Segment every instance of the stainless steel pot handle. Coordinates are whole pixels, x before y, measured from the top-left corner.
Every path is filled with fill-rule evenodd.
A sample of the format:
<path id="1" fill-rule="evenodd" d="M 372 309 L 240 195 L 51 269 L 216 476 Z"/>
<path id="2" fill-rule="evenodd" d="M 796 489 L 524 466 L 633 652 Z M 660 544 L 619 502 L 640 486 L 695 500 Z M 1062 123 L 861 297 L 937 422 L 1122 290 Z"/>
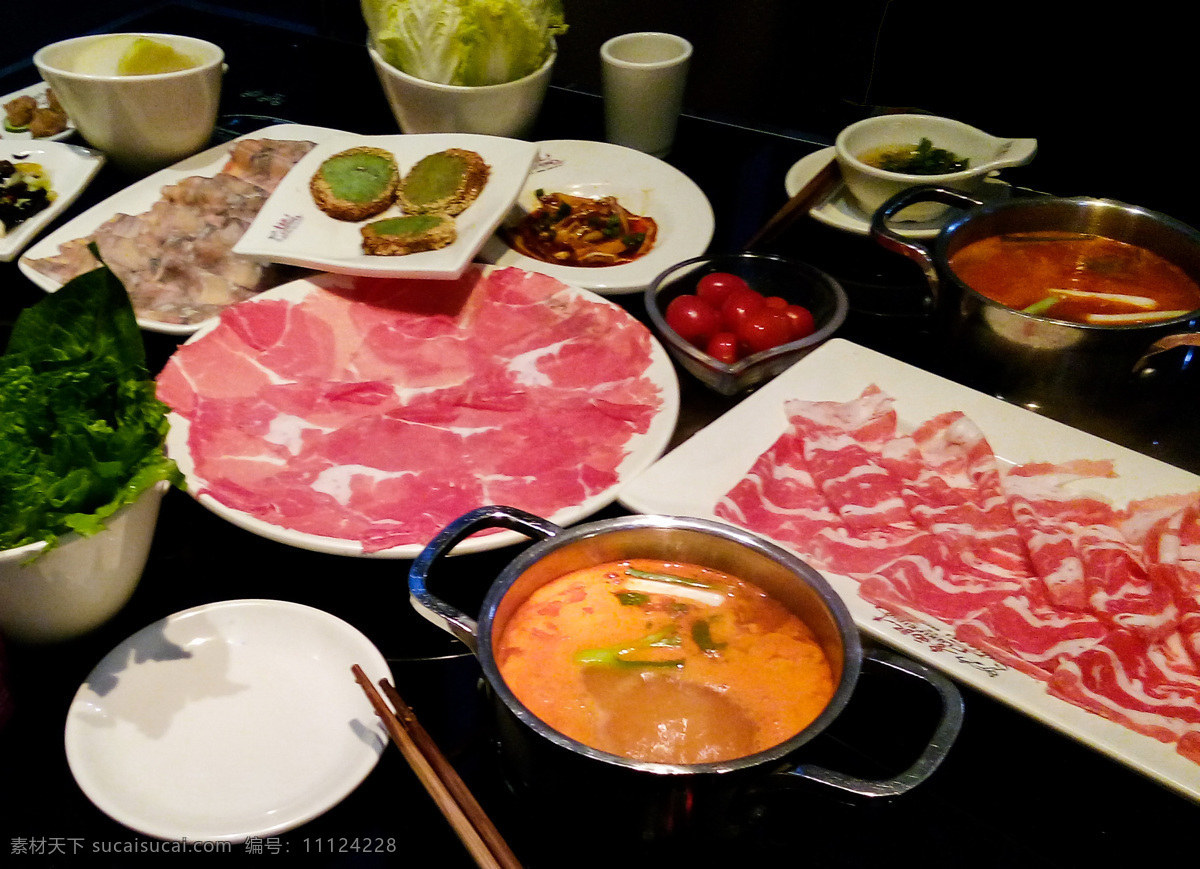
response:
<path id="1" fill-rule="evenodd" d="M 982 206 L 983 202 L 954 189 L 932 185 L 919 185 L 902 191 L 885 202 L 873 215 L 870 228 L 870 236 L 884 248 L 907 257 L 921 267 L 931 290 L 931 310 L 937 310 L 940 297 L 940 278 L 933 258 L 927 249 L 894 231 L 889 225 L 890 219 L 903 209 L 918 202 L 935 201 L 951 206 L 966 208 Z"/>
<path id="2" fill-rule="evenodd" d="M 428 592 L 426 581 L 430 569 L 457 544 L 478 531 L 498 527 L 514 530 L 539 540 L 553 537 L 562 532 L 561 527 L 533 514 L 508 506 L 486 506 L 478 508 L 460 516 L 436 535 L 414 561 L 409 572 L 410 600 L 417 612 L 467 645 L 473 653 L 477 652 L 477 621 Z"/>
<path id="3" fill-rule="evenodd" d="M 1189 332 L 1170 335 L 1155 341 L 1137 361 L 1134 365 L 1132 370 L 1134 374 L 1138 374 L 1152 365 L 1152 361 L 1157 354 L 1182 346 L 1191 346 L 1200 347 L 1200 332 Z"/>
<path id="4" fill-rule="evenodd" d="M 894 796 L 905 793 L 923 782 L 935 771 L 947 755 L 961 728 L 964 710 L 961 694 L 949 679 L 926 665 L 885 649 L 864 651 L 864 658 L 922 679 L 934 687 L 942 702 L 942 713 L 939 723 L 925 749 L 909 768 L 892 779 L 878 780 L 866 780 L 816 766 L 801 766 L 775 774 L 786 779 L 792 777 L 814 781 L 862 796 L 873 797 Z"/>

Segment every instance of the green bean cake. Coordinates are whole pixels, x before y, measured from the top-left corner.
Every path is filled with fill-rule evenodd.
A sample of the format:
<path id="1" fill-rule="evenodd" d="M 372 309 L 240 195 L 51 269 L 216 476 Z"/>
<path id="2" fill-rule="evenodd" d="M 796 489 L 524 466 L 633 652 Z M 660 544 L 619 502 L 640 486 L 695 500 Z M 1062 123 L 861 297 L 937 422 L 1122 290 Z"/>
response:
<path id="1" fill-rule="evenodd" d="M 398 193 L 399 203 L 406 214 L 434 214 L 457 215 L 473 203 L 486 184 L 490 173 L 490 167 L 477 152 L 462 149 L 452 148 L 425 157 L 418 161 L 401 181 Z"/>
<path id="2" fill-rule="evenodd" d="M 332 217 L 346 221 L 360 221 L 381 213 L 391 206 L 395 201 L 400 180 L 398 168 L 394 156 L 386 150 L 367 146 L 359 146 L 337 153 L 324 161 L 310 180 L 310 190 L 317 206 Z"/>
<path id="3" fill-rule="evenodd" d="M 361 228 L 364 252 L 369 255 L 398 256 L 419 252 L 439 249 L 453 243 L 457 237 L 454 219 L 444 214 L 411 214 L 394 217 L 390 217 L 369 223 Z"/>

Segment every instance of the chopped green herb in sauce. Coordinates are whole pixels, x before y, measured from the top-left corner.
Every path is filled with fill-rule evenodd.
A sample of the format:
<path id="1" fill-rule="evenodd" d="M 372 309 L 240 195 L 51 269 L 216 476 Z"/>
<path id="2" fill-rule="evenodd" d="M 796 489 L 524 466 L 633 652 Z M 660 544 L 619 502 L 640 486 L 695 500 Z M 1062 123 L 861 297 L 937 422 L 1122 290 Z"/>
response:
<path id="1" fill-rule="evenodd" d="M 859 159 L 868 165 L 887 171 L 904 174 L 921 175 L 936 175 L 957 172 L 969 168 L 969 160 L 943 148 L 935 147 L 930 139 L 922 137 L 918 144 L 891 145 L 873 149 L 860 155 Z"/>

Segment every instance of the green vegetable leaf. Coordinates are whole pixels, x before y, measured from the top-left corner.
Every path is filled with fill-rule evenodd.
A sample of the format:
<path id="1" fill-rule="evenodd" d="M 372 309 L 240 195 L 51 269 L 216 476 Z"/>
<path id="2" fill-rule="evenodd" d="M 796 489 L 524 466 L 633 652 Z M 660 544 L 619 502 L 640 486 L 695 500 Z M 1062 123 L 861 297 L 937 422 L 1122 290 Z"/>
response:
<path id="1" fill-rule="evenodd" d="M 711 632 L 711 626 L 708 619 L 702 619 L 694 622 L 691 629 L 692 640 L 707 654 L 718 654 L 727 644 L 723 642 L 716 642 L 713 638 Z"/>
<path id="2" fill-rule="evenodd" d="M 61 534 L 75 531 L 88 536 L 102 529 L 106 519 L 162 479 L 183 486 L 182 475 L 161 449 L 168 427 L 166 406 L 158 401 L 146 364 L 143 341 L 125 289 L 107 268 L 100 268 L 76 278 L 21 313 L 15 323 L 4 356 L 0 357 L 0 550 L 45 540 L 54 546 Z"/>
<path id="3" fill-rule="evenodd" d="M 566 31 L 561 0 L 361 0 L 363 15 L 376 48 L 388 63 L 415 77 L 444 84 L 474 86 L 497 84 L 519 79 L 537 70 L 554 50 L 554 37 Z"/>

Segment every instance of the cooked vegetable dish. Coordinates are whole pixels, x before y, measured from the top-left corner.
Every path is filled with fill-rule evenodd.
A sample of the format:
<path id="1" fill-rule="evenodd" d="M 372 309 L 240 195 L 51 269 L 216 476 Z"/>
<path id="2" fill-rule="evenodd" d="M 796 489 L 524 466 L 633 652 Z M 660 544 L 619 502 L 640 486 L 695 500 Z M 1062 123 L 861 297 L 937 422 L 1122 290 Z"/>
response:
<path id="1" fill-rule="evenodd" d="M 40 164 L 29 162 L 12 163 L 6 160 L 0 160 L 0 236 L 49 206 L 57 194 L 51 189 L 50 180 Z"/>
<path id="2" fill-rule="evenodd" d="M 511 247 L 524 255 L 547 262 L 570 266 L 601 267 L 627 263 L 645 254 L 654 246 L 658 226 L 652 218 L 636 215 L 626 209 L 612 196 L 590 198 L 560 193 L 547 193 L 539 189 L 536 193 L 540 206 L 525 216 L 516 226 L 502 230 L 502 236 Z"/>

